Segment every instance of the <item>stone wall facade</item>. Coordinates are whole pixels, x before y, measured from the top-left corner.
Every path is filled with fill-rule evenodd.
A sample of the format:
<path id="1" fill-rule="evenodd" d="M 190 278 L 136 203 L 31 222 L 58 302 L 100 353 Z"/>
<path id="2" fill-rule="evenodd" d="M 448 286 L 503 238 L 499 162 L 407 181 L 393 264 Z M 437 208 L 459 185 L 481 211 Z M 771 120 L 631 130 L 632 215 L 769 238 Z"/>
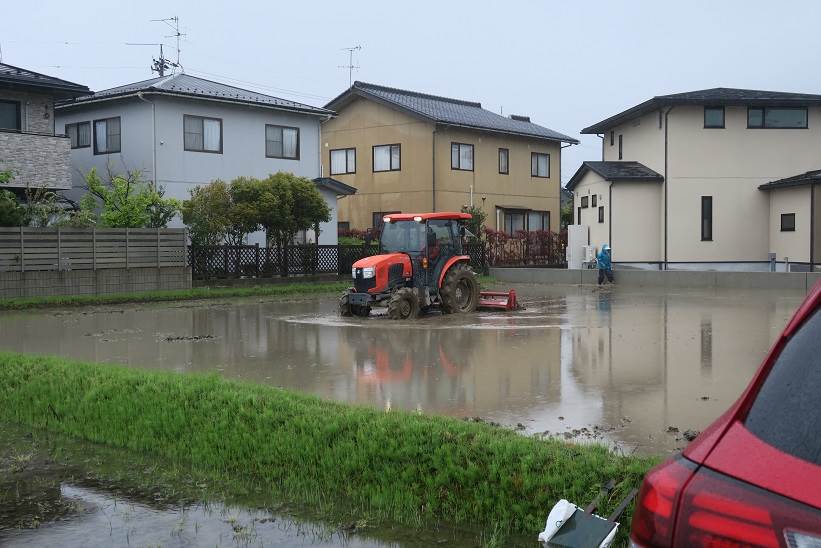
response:
<path id="1" fill-rule="evenodd" d="M 0 171 L 12 170 L 13 178 L 7 186 L 14 187 L 47 187 L 57 189 L 71 189 L 70 141 L 67 137 L 49 135 L 0 131 Z"/>
<path id="2" fill-rule="evenodd" d="M 20 103 L 21 131 L 26 132 L 49 134 L 53 135 L 55 132 L 54 119 L 54 100 L 51 95 L 9 90 L 2 90 L 2 100 L 16 101 Z M 63 128 L 57 128 L 57 134 L 63 134 Z"/>
<path id="3" fill-rule="evenodd" d="M 26 271 L 22 272 L 0 271 L 0 298 L 55 296 L 97 295 L 149 291 L 190 289 L 192 285 L 191 269 L 187 267 L 163 267 L 161 268 L 141 268 L 89 270 L 47 271 Z"/>

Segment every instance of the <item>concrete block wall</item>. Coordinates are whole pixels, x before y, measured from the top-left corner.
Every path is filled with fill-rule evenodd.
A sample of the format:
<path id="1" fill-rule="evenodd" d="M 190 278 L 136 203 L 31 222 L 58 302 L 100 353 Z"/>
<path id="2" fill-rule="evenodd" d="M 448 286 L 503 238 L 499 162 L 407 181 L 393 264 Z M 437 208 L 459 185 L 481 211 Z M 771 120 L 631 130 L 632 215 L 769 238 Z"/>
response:
<path id="1" fill-rule="evenodd" d="M 0 132 L 0 171 L 12 170 L 13 178 L 6 186 L 23 188 L 28 187 L 45 187 L 59 189 L 71 189 L 70 154 L 70 142 L 68 138 L 59 136 L 9 132 Z"/>
<path id="2" fill-rule="evenodd" d="M 779 272 L 676 271 L 615 270 L 614 273 L 616 284 L 625 287 L 683 288 L 740 289 L 776 289 L 809 291 L 821 278 L 821 273 Z M 593 269 L 572 270 L 568 269 L 524 268 L 490 268 L 490 275 L 501 281 L 525 283 L 588 285 L 597 284 L 597 271 Z"/>
<path id="3" fill-rule="evenodd" d="M 141 268 L 92 270 L 0 272 L 0 298 L 31 297 L 48 296 L 97 295 L 162 290 L 190 289 L 192 285 L 190 267 L 164 267 L 162 268 Z"/>

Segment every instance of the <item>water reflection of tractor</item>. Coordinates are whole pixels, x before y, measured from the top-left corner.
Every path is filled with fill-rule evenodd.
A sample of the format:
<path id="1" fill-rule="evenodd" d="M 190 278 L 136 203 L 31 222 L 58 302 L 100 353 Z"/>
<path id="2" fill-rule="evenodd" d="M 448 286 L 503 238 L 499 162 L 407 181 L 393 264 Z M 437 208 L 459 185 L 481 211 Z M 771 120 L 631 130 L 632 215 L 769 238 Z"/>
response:
<path id="1" fill-rule="evenodd" d="M 466 213 L 443 212 L 422 214 L 393 214 L 385 216 L 380 241 L 381 254 L 361 259 L 353 264 L 352 273 L 354 284 L 340 299 L 340 313 L 344 316 L 369 316 L 372 307 L 386 307 L 390 319 L 411 319 L 434 306 L 444 313 L 467 313 L 475 311 L 478 306 L 511 309 L 516 308 L 515 293 L 480 292 L 478 279 L 469 264 L 470 257 L 464 254 L 462 243 L 467 233 L 464 222 L 473 218 Z"/>

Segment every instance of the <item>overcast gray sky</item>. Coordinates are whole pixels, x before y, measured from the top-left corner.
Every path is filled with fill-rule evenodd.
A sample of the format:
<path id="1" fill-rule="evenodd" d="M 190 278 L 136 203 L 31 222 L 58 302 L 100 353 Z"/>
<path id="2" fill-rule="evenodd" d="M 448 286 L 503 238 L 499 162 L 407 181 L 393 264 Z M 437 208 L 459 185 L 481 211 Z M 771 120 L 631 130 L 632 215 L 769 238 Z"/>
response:
<path id="1" fill-rule="evenodd" d="M 581 128 L 656 95 L 722 86 L 821 94 L 821 2 L 813 1 L 575 1 L 474 1 L 286 2 L 266 0 L 177 2 L 148 0 L 120 2 L 110 0 L 5 2 L 0 19 L 0 43 L 5 62 L 71 80 L 97 90 L 152 77 L 149 66 L 155 47 L 127 46 L 125 42 L 166 42 L 166 55 L 173 56 L 169 27 L 149 20 L 179 15 L 183 33 L 181 61 L 189 73 L 320 106 L 348 86 L 347 55 L 341 48 L 361 44 L 354 79 L 481 102 L 486 109 L 528 115 L 535 122 L 576 137 Z M 600 159 L 599 138 L 584 135 L 581 145 L 565 150 L 562 173 L 565 183 L 583 160 Z"/>

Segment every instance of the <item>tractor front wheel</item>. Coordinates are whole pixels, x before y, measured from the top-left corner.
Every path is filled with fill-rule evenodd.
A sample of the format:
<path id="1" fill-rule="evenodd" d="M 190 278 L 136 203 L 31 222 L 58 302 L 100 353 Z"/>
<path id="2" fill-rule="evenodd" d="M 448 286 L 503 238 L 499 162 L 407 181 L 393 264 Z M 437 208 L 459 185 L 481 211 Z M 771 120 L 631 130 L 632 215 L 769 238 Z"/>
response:
<path id="1" fill-rule="evenodd" d="M 469 313 L 475 311 L 479 301 L 480 293 L 478 281 L 475 272 L 467 263 L 459 263 L 450 268 L 443 281 L 440 291 L 442 303 L 441 307 L 444 313 Z"/>
<path id="2" fill-rule="evenodd" d="M 403 320 L 416 318 L 419 314 L 420 310 L 420 304 L 416 293 L 410 288 L 401 288 L 393 293 L 388 303 L 388 318 L 396 320 Z"/>
<path id="3" fill-rule="evenodd" d="M 349 294 L 345 293 L 339 300 L 339 307 L 340 315 L 344 317 L 349 317 L 353 316 L 362 317 L 368 317 L 372 307 L 365 305 L 354 305 L 350 303 Z"/>

